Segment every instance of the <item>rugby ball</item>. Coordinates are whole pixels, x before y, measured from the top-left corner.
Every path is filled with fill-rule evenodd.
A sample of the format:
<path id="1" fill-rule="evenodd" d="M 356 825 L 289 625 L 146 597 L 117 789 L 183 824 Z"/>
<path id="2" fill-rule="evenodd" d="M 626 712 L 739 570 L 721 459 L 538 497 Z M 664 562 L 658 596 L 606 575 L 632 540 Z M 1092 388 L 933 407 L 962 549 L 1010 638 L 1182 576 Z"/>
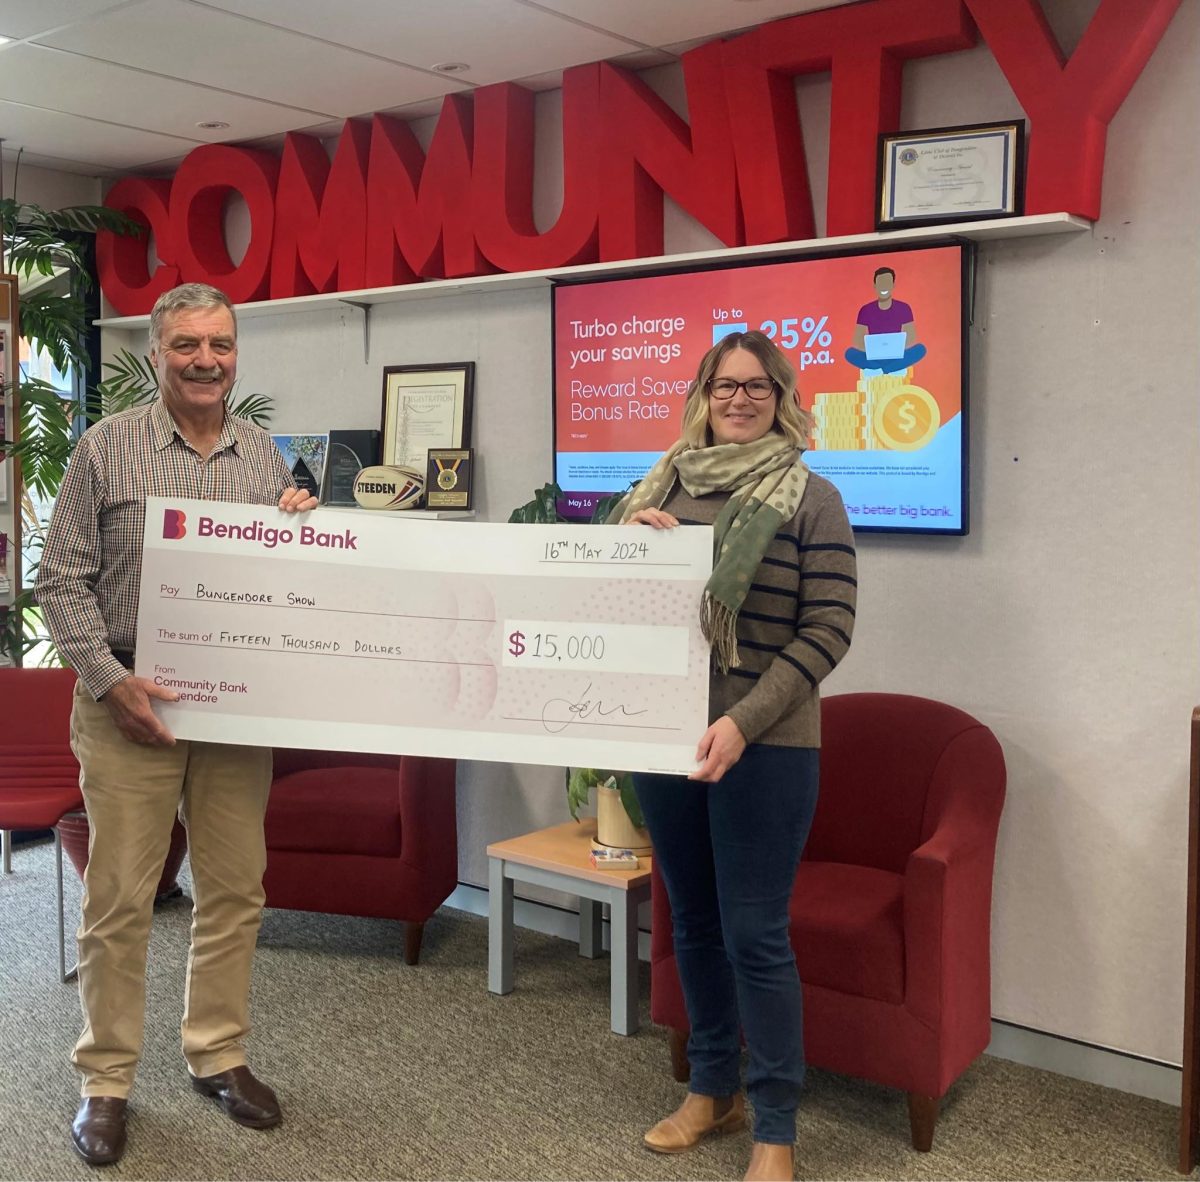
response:
<path id="1" fill-rule="evenodd" d="M 394 510 L 418 508 L 423 498 L 425 481 L 423 475 L 407 467 L 388 465 L 376 465 L 359 470 L 354 483 L 354 498 L 363 509 Z"/>

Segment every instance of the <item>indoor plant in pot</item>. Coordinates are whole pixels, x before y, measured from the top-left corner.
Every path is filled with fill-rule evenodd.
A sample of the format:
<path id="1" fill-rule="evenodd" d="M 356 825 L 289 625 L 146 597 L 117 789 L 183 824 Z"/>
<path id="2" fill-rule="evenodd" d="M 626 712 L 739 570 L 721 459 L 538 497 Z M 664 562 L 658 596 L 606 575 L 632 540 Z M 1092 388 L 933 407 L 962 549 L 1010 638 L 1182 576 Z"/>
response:
<path id="1" fill-rule="evenodd" d="M 651 843 L 636 795 L 631 774 L 590 768 L 568 769 L 567 800 L 572 819 L 579 821 L 578 809 L 587 804 L 592 787 L 596 788 L 597 822 L 596 844 L 612 849 L 627 849 L 639 856 L 651 854 Z"/>
<path id="2" fill-rule="evenodd" d="M 18 385 L 16 435 L 22 442 L 6 439 L 0 421 L 0 463 L 18 456 L 22 481 L 14 481 L 15 516 L 24 522 L 21 553 L 13 555 L 19 573 L 23 557 L 30 562 L 40 550 L 42 525 L 30 489 L 44 502 L 52 501 L 79 430 L 74 428 L 71 396 L 38 373 L 61 379 L 73 371 L 85 375 L 89 362 L 88 322 L 99 312 L 87 263 L 90 237 L 100 228 L 119 233 L 143 233 L 143 227 L 117 211 L 103 206 L 73 206 L 51 210 L 15 199 L 18 168 L 14 170 L 14 197 L 0 197 L 0 272 L 16 276 L 20 286 L 18 297 L 19 335 L 27 340 L 30 363 L 21 363 L 23 372 Z M 25 626 L 39 622 L 30 592 L 25 590 L 0 615 L 0 650 L 15 665 L 38 641 Z M 23 356 L 19 341 L 9 341 L 14 356 Z"/>

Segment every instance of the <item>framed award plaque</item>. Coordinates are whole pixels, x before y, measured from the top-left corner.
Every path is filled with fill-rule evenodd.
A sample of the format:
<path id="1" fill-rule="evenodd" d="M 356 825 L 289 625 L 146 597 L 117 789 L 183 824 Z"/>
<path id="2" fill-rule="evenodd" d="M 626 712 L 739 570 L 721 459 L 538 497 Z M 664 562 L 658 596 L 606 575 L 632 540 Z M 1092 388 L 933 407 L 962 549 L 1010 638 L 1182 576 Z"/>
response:
<path id="1" fill-rule="evenodd" d="M 473 461 L 473 448 L 440 448 L 427 450 L 427 475 L 425 489 L 425 509 L 472 509 Z"/>

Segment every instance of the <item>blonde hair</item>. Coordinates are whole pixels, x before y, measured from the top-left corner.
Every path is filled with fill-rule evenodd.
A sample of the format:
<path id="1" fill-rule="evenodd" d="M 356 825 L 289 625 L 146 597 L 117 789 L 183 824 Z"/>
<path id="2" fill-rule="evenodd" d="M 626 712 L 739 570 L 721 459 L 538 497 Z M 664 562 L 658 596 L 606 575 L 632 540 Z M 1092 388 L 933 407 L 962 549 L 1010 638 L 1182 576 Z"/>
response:
<path id="1" fill-rule="evenodd" d="M 722 338 L 704 355 L 688 392 L 683 413 L 681 437 L 691 448 L 702 448 L 712 445 L 709 417 L 708 385 L 717 373 L 723 360 L 735 349 L 742 349 L 752 354 L 761 364 L 765 373 L 776 385 L 775 426 L 791 443 L 802 449 L 808 449 L 813 426 L 812 416 L 799 405 L 796 370 L 783 352 L 767 337 L 759 331 L 731 333 Z"/>

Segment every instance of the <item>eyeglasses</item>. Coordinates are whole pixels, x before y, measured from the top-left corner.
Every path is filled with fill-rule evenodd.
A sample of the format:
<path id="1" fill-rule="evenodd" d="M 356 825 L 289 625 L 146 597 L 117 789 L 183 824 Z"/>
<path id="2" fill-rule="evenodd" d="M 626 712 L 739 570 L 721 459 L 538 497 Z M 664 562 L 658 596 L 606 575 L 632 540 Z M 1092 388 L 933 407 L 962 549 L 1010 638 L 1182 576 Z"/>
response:
<path id="1" fill-rule="evenodd" d="M 710 396 L 719 400 L 727 400 L 733 398 L 739 388 L 744 389 L 748 397 L 755 400 L 762 400 L 770 397 L 775 393 L 776 385 L 772 379 L 761 377 L 739 382 L 729 378 L 710 379 L 708 385 Z"/>

